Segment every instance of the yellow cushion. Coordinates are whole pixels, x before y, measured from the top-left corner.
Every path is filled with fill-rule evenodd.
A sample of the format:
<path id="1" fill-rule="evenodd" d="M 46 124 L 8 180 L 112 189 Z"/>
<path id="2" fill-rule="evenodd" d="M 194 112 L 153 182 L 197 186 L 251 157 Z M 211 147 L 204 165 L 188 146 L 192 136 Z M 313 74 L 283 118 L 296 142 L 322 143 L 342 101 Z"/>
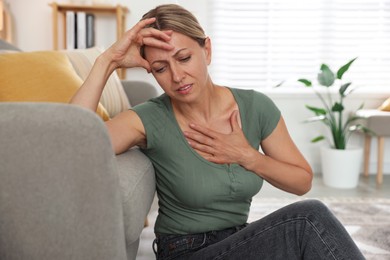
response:
<path id="1" fill-rule="evenodd" d="M 0 69 L 1 73 L 0 80 L 0 101 L 7 102 L 49 102 L 68 103 L 74 94 L 82 84 L 82 80 L 78 77 L 66 55 L 62 53 L 53 51 L 42 51 L 38 52 L 25 52 L 0 54 Z M 104 121 L 109 119 L 108 113 L 103 106 L 99 104 L 97 112 Z"/>
<path id="2" fill-rule="evenodd" d="M 390 97 L 387 99 L 386 99 L 378 109 L 382 111 L 390 111 Z"/>

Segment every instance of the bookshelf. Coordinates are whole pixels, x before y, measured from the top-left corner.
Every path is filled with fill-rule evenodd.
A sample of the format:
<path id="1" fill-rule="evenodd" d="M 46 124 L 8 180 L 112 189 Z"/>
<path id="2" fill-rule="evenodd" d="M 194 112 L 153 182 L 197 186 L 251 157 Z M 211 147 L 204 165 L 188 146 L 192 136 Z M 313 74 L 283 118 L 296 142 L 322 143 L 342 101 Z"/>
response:
<path id="1" fill-rule="evenodd" d="M 67 44 L 67 39 L 66 35 L 67 29 L 67 19 L 66 12 L 70 11 L 73 12 L 82 12 L 94 14 L 98 14 L 100 13 L 107 14 L 115 16 L 116 20 L 116 37 L 117 39 L 121 38 L 125 30 L 126 22 L 126 16 L 129 11 L 127 7 L 120 5 L 112 6 L 114 5 L 85 5 L 65 4 L 53 2 L 49 4 L 52 8 L 53 30 L 53 49 L 58 51 L 59 47 L 59 19 L 62 19 L 62 36 L 63 41 L 62 45 L 66 50 Z M 124 79 L 125 75 L 125 70 L 117 70 L 118 74 L 121 79 Z"/>

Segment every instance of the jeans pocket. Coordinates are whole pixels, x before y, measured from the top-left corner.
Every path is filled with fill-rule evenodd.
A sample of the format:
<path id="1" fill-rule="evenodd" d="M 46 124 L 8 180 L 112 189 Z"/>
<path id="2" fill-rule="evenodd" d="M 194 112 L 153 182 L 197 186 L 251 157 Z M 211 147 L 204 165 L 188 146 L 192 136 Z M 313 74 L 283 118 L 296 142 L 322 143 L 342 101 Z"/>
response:
<path id="1" fill-rule="evenodd" d="M 165 260 L 169 260 L 178 258 L 188 253 L 192 252 L 201 248 L 206 244 L 206 234 L 202 233 L 203 234 L 189 235 L 179 235 L 181 236 L 173 235 L 161 235 L 156 239 L 157 249 L 157 259 Z"/>

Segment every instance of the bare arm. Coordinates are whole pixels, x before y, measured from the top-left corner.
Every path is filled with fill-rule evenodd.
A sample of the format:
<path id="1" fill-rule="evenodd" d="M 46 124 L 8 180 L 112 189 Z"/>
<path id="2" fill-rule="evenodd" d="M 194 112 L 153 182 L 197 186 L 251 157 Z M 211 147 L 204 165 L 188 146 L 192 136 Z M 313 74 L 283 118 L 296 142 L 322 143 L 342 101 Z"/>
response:
<path id="1" fill-rule="evenodd" d="M 107 126 L 113 148 L 116 154 L 122 153 L 126 151 L 131 147 L 137 145 L 143 147 L 146 145 L 146 139 L 145 130 L 141 120 L 137 114 L 133 110 L 129 110 L 119 114 L 114 118 L 106 122 L 106 126 Z"/>
<path id="2" fill-rule="evenodd" d="M 97 58 L 86 80 L 70 101 L 71 104 L 75 104 L 96 111 L 104 87 L 109 77 L 116 68 L 129 68 L 140 67 L 144 68 L 148 71 L 150 71 L 149 63 L 141 57 L 140 52 L 141 45 L 146 45 L 169 50 L 174 48 L 166 42 L 170 40 L 171 31 L 164 32 L 151 28 L 143 28 L 147 25 L 155 21 L 155 18 L 150 18 L 139 22 L 132 28 L 126 32 L 124 36 L 109 48 Z M 134 111 L 125 111 L 114 118 L 106 122 L 115 152 L 120 153 L 125 151 L 134 145 L 139 145 L 145 142 L 145 132 L 141 120 Z"/>
<path id="3" fill-rule="evenodd" d="M 243 166 L 249 170 L 253 171 L 274 186 L 291 193 L 302 195 L 306 193 L 310 190 L 313 176 L 312 171 L 310 166 L 292 140 L 287 130 L 286 126 L 282 117 L 275 129 L 261 144 L 264 154 L 261 153 L 253 149 L 243 160 Z"/>
<path id="4" fill-rule="evenodd" d="M 189 125 L 196 132 L 186 132 L 185 134 L 193 148 L 209 155 L 206 159 L 215 163 L 237 163 L 260 176 L 276 187 L 285 191 L 299 195 L 302 195 L 310 190 L 312 179 L 312 172 L 311 168 L 292 140 L 287 130 L 286 126 L 282 117 L 274 130 L 261 144 L 264 154 L 254 149 L 247 141 L 237 121 L 237 111 L 234 111 L 231 117 L 232 132 L 229 134 L 222 134 L 214 131 L 208 128 L 196 125 Z"/>

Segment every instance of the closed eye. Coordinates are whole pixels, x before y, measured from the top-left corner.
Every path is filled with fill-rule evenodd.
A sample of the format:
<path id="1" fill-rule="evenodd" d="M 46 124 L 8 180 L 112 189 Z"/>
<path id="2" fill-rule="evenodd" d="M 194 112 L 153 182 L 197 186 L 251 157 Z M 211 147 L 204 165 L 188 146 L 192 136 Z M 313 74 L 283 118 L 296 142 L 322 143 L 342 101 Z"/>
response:
<path id="1" fill-rule="evenodd" d="M 153 70 L 157 73 L 162 73 L 166 70 L 166 66 L 161 67 Z"/>
<path id="2" fill-rule="evenodd" d="M 190 60 L 191 59 L 191 55 L 187 56 L 183 58 L 180 58 L 179 61 L 182 62 L 186 62 Z"/>

